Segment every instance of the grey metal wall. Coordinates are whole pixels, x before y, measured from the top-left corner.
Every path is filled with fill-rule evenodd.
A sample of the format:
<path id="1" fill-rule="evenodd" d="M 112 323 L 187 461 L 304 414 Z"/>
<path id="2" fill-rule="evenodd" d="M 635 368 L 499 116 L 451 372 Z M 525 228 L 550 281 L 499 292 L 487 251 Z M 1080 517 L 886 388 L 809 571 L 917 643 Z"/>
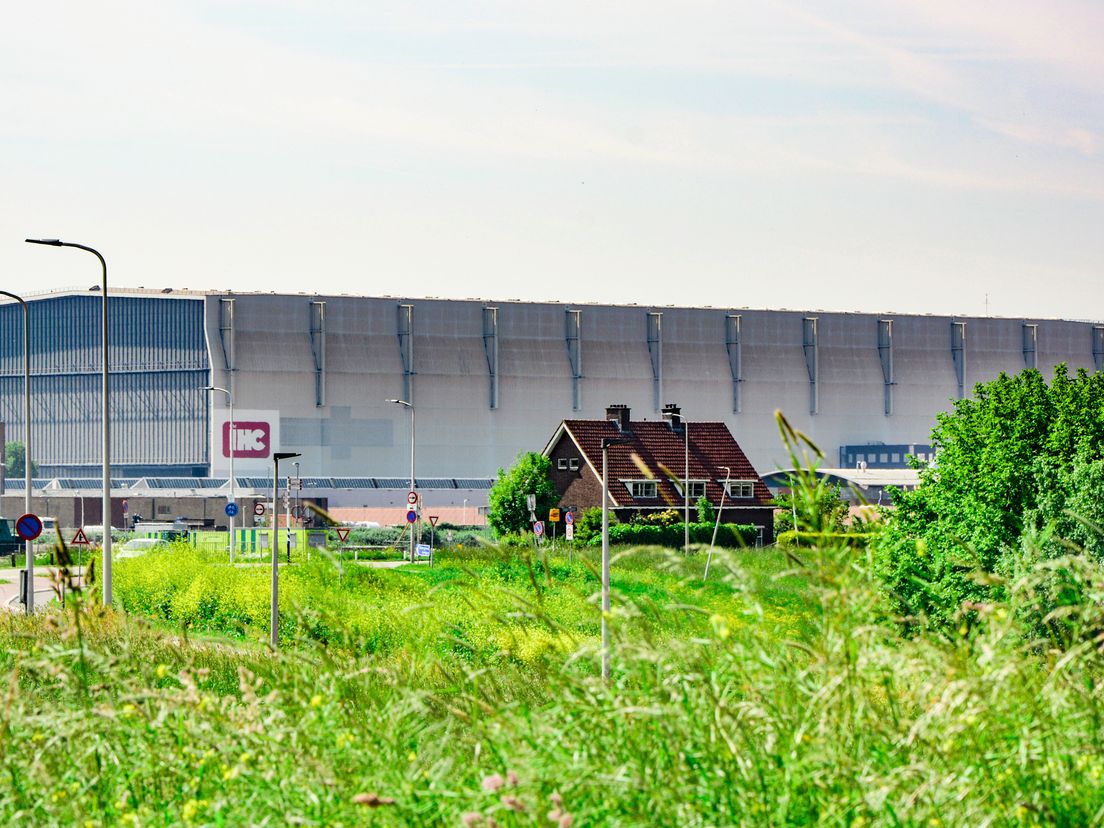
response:
<path id="1" fill-rule="evenodd" d="M 409 467 L 409 414 L 386 400 L 410 394 L 417 407 L 418 476 L 484 476 L 509 463 L 520 449 L 541 449 L 562 417 L 601 417 L 610 402 L 630 404 L 634 418 L 659 418 L 657 402 L 678 402 L 689 420 L 726 421 L 757 467 L 765 471 L 785 463 L 773 414 L 779 408 L 833 459 L 840 445 L 870 441 L 926 443 L 936 415 L 958 395 L 957 359 L 966 391 L 1002 371 L 1014 373 L 1033 363 L 1048 376 L 1057 362 L 1094 370 L 1093 324 L 1080 322 L 776 311 L 250 294 L 208 297 L 206 320 L 214 384 L 229 383 L 220 330 L 220 299 L 234 298 L 237 360 L 235 405 L 241 409 L 279 409 L 282 449 L 300 451 L 303 474 L 405 476 Z M 890 369 L 878 347 L 884 322 L 891 322 Z M 965 342 L 956 352 L 955 323 L 964 323 Z M 578 311 L 578 341 L 572 342 L 572 311 Z M 325 302 L 324 326 L 310 303 Z M 887 415 L 887 383 L 892 411 Z"/>
<path id="2" fill-rule="evenodd" d="M 203 301 L 199 298 L 162 298 L 146 296 L 112 296 L 109 305 L 109 332 L 111 383 L 112 463 L 116 466 L 203 465 L 207 464 L 208 404 L 202 388 L 208 381 L 208 359 L 203 324 Z M 85 295 L 59 295 L 29 301 L 31 323 L 33 455 L 39 466 L 79 473 L 84 465 L 90 473 L 101 460 L 101 302 L 98 292 Z M 24 440 L 23 406 L 22 315 L 18 304 L 0 305 L 0 418 L 8 423 L 8 440 Z"/>

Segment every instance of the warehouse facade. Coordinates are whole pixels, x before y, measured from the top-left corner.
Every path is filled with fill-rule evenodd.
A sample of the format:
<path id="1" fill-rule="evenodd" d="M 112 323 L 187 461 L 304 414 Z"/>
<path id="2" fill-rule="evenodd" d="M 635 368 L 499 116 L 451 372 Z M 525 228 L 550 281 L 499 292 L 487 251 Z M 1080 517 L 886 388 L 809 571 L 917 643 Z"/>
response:
<path id="1" fill-rule="evenodd" d="M 401 398 L 415 404 L 418 477 L 489 478 L 522 450 L 539 450 L 561 419 L 600 419 L 610 399 L 630 405 L 636 418 L 659 419 L 663 404 L 678 403 L 688 421 L 724 421 L 756 467 L 765 471 L 786 466 L 773 413 L 780 409 L 832 459 L 846 446 L 926 444 L 937 414 L 981 381 L 1035 366 L 1049 376 L 1058 362 L 1092 371 L 1104 366 L 1104 326 L 1089 322 L 820 312 L 302 295 L 121 291 L 110 296 L 113 466 L 122 477 L 227 475 L 232 444 L 238 475 L 271 472 L 271 450 L 298 451 L 303 476 L 406 477 L 410 460 L 410 410 L 388 401 Z M 34 456 L 43 477 L 98 475 L 100 412 L 99 293 L 62 292 L 31 298 Z M 0 305 L 0 419 L 7 423 L 8 440 L 22 441 L 22 333 L 19 307 Z M 230 434 L 227 395 L 203 391 L 208 384 L 233 391 L 235 434 Z"/>

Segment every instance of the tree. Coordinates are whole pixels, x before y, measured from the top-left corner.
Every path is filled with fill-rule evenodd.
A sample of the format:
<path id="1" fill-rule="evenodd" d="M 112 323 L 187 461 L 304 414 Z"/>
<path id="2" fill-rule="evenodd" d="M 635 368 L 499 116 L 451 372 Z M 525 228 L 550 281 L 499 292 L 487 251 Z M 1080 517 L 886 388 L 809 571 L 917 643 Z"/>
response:
<path id="1" fill-rule="evenodd" d="M 21 442 L 7 442 L 5 449 L 5 465 L 6 463 L 5 476 L 8 478 L 22 478 L 25 474 L 25 445 Z M 32 461 L 31 466 L 32 476 L 38 475 L 38 464 Z"/>
<path id="2" fill-rule="evenodd" d="M 550 459 L 532 451 L 519 454 L 513 466 L 507 471 L 499 468 L 497 480 L 489 492 L 489 512 L 488 521 L 497 536 L 528 530 L 530 523 L 530 512 L 527 506 L 527 496 L 531 494 L 536 496 L 536 512 L 538 519 L 545 519 L 548 509 L 558 504 L 559 496 L 551 479 L 551 464 Z"/>
<path id="3" fill-rule="evenodd" d="M 1078 524 L 1066 512 L 1090 508 L 1104 472 L 1097 462 L 1104 458 L 1104 373 L 1089 374 L 1083 370 L 1070 377 L 1064 364 L 1059 366 L 1049 387 L 1038 370 L 1027 370 L 1013 377 L 1002 374 L 994 381 L 976 386 L 973 398 L 956 401 L 952 410 L 939 415 L 931 437 L 938 465 L 920 471 L 921 484 L 913 491 L 896 493 L 885 531 L 876 543 L 876 561 L 903 614 L 922 613 L 937 620 L 952 621 L 965 601 L 978 602 L 993 597 L 992 579 L 977 576 L 1001 572 L 1020 550 L 1024 534 L 1046 528 L 1056 533 L 1069 532 Z M 1067 554 L 1069 547 L 1055 542 L 1046 554 Z M 1073 536 L 1086 542 L 1089 536 Z"/>

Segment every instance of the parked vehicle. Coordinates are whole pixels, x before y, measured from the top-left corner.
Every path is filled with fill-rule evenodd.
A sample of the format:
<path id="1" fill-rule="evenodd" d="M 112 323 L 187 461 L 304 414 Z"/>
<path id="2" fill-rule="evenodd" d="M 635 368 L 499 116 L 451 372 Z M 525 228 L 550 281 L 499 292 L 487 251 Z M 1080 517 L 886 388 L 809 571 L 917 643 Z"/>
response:
<path id="1" fill-rule="evenodd" d="M 23 549 L 23 542 L 16 532 L 14 519 L 0 519 L 0 556 L 5 555 L 13 556 L 13 566 L 15 555 Z"/>

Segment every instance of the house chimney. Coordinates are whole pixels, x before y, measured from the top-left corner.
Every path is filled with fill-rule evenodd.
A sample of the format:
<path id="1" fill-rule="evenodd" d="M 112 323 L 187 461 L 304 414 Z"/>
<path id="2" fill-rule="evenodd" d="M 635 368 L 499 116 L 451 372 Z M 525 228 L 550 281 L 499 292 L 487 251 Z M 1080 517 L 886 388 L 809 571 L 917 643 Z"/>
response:
<path id="1" fill-rule="evenodd" d="M 621 433 L 631 433 L 630 414 L 630 410 L 629 406 L 622 404 L 610 404 L 606 410 L 606 419 L 613 422 Z"/>
<path id="2" fill-rule="evenodd" d="M 661 414 L 663 418 L 668 420 L 671 430 L 677 433 L 682 433 L 683 427 L 683 422 L 681 414 L 681 409 L 677 404 L 670 403 L 661 408 Z"/>

